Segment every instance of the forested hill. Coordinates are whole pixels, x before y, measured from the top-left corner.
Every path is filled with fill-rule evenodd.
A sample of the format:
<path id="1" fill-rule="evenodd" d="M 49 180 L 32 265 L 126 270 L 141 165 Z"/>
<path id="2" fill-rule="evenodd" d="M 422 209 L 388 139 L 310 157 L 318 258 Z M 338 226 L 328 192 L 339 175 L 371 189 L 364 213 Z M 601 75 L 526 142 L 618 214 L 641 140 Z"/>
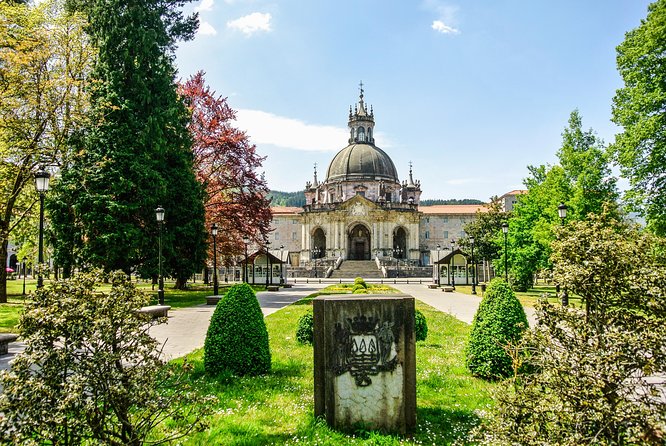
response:
<path id="1" fill-rule="evenodd" d="M 443 205 L 477 205 L 484 204 L 484 202 L 476 199 L 427 199 L 420 201 L 420 206 Z"/>
<path id="2" fill-rule="evenodd" d="M 305 205 L 305 197 L 303 191 L 293 192 L 269 191 L 268 197 L 272 199 L 271 206 L 278 206 L 301 207 Z"/>
<path id="3" fill-rule="evenodd" d="M 293 192 L 269 191 L 268 197 L 272 199 L 271 206 L 278 206 L 301 207 L 305 205 L 305 197 L 303 191 Z M 420 204 L 421 206 L 442 205 L 468 205 L 483 204 L 484 202 L 474 199 L 428 199 L 426 200 L 421 200 Z"/>

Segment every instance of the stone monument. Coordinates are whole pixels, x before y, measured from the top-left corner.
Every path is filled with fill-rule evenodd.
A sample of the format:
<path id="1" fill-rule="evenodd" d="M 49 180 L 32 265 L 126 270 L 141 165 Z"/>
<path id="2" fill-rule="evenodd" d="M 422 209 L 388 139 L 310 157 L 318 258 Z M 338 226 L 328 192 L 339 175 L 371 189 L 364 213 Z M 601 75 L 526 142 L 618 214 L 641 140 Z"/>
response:
<path id="1" fill-rule="evenodd" d="M 363 295 L 363 297 L 330 296 L 318 297 L 314 300 L 314 368 L 315 416 L 324 417 L 329 425 L 337 429 L 349 431 L 359 427 L 387 432 L 404 434 L 414 430 L 416 422 L 416 383 L 414 317 L 414 298 L 406 295 Z"/>

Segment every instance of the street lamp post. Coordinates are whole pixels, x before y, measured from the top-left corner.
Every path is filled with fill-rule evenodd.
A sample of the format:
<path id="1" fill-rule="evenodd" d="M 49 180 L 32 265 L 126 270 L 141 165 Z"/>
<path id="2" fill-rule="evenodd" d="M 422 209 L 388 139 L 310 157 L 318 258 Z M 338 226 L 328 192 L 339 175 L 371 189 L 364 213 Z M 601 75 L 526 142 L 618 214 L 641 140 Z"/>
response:
<path id="1" fill-rule="evenodd" d="M 474 244 L 475 240 L 473 236 L 470 236 L 469 239 L 471 248 L 472 264 L 472 295 L 476 295 L 476 265 L 474 255 Z"/>
<path id="2" fill-rule="evenodd" d="M 452 287 L 454 291 L 455 289 L 455 246 L 456 242 L 455 239 L 451 239 L 451 249 L 452 253 L 451 260 L 451 264 L 452 276 L 451 274 L 452 280 Z"/>
<path id="3" fill-rule="evenodd" d="M 321 252 L 321 250 L 319 247 L 315 247 L 312 251 L 312 255 L 315 262 L 314 265 L 314 269 L 315 269 L 314 273 L 314 277 L 317 278 L 318 276 L 317 264 L 317 260 Z"/>
<path id="4" fill-rule="evenodd" d="M 213 261 L 214 265 L 213 276 L 213 292 L 214 296 L 217 296 L 219 290 L 218 286 L 217 267 L 217 255 L 216 242 L 216 238 L 218 231 L 218 225 L 214 222 L 211 227 L 211 232 L 213 239 Z"/>
<path id="5" fill-rule="evenodd" d="M 164 220 L 165 212 L 164 208 L 158 206 L 155 210 L 157 220 L 159 228 L 158 255 L 158 301 L 159 305 L 164 305 L 164 287 L 163 278 L 161 270 L 162 258 L 162 246 L 161 242 L 162 236 L 162 228 Z"/>
<path id="6" fill-rule="evenodd" d="M 39 232 L 38 261 L 38 279 L 37 288 L 43 288 L 43 278 L 41 268 L 43 261 L 44 263 L 43 254 L 43 243 L 44 221 L 44 200 L 45 194 L 48 190 L 49 186 L 50 174 L 43 169 L 41 169 L 35 173 L 35 183 L 36 189 L 40 196 L 40 209 Z"/>
<path id="7" fill-rule="evenodd" d="M 284 245 L 280 245 L 280 261 L 282 262 L 280 265 L 280 284 L 281 286 L 284 282 L 284 274 L 283 272 L 285 263 L 284 259 L 283 248 L 284 250 Z"/>
<path id="8" fill-rule="evenodd" d="M 393 250 L 393 254 L 396 260 L 396 278 L 399 278 L 400 271 L 399 270 L 399 266 L 400 257 L 403 251 L 399 246 L 396 246 Z"/>
<path id="9" fill-rule="evenodd" d="M 505 280 L 508 284 L 508 262 L 507 241 L 507 236 L 509 227 L 507 223 L 505 221 L 501 226 L 504 237 L 504 260 L 505 276 Z"/>
<path id="10" fill-rule="evenodd" d="M 436 273 L 437 271 L 436 278 L 436 283 L 439 287 L 440 281 L 440 267 L 439 263 L 440 259 L 440 255 L 441 245 L 439 244 L 436 245 L 437 254 Z"/>
<path id="11" fill-rule="evenodd" d="M 265 244 L 266 256 L 266 287 L 268 288 L 269 285 L 272 285 L 272 266 L 270 261 L 270 257 L 269 248 L 270 242 L 266 240 Z"/>
<path id="12" fill-rule="evenodd" d="M 558 207 L 558 214 L 560 218 L 562 227 L 564 225 L 564 221 L 566 217 L 568 208 L 562 201 Z M 561 295 L 561 302 L 562 306 L 568 306 L 568 302 L 569 303 L 567 290 L 565 286 Z"/>
<path id="13" fill-rule="evenodd" d="M 245 248 L 245 259 L 243 271 L 243 280 L 246 284 L 248 281 L 247 267 L 248 257 L 248 246 L 250 242 L 250 241 L 249 237 L 245 236 L 243 237 L 243 241 Z"/>

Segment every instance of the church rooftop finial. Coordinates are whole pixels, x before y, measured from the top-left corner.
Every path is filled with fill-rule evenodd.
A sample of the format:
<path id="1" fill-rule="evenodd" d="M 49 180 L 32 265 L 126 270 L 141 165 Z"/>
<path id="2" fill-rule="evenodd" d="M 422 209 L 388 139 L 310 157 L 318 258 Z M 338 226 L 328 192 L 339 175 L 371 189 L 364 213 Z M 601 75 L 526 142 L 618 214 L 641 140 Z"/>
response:
<path id="1" fill-rule="evenodd" d="M 359 84 L 360 90 L 360 99 L 362 103 L 364 95 L 363 83 L 361 80 Z"/>

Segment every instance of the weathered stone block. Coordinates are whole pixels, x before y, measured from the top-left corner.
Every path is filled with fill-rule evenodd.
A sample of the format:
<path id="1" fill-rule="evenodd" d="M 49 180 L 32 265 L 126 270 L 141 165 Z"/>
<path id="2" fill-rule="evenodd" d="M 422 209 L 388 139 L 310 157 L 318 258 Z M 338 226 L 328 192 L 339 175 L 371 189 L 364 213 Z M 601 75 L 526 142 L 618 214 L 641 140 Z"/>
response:
<path id="1" fill-rule="evenodd" d="M 329 425 L 337 429 L 349 431 L 359 427 L 403 434 L 414 430 L 416 422 L 416 383 L 414 317 L 414 298 L 406 295 L 365 295 L 361 297 L 324 296 L 314 299 L 314 365 L 315 415 L 326 419 Z"/>

